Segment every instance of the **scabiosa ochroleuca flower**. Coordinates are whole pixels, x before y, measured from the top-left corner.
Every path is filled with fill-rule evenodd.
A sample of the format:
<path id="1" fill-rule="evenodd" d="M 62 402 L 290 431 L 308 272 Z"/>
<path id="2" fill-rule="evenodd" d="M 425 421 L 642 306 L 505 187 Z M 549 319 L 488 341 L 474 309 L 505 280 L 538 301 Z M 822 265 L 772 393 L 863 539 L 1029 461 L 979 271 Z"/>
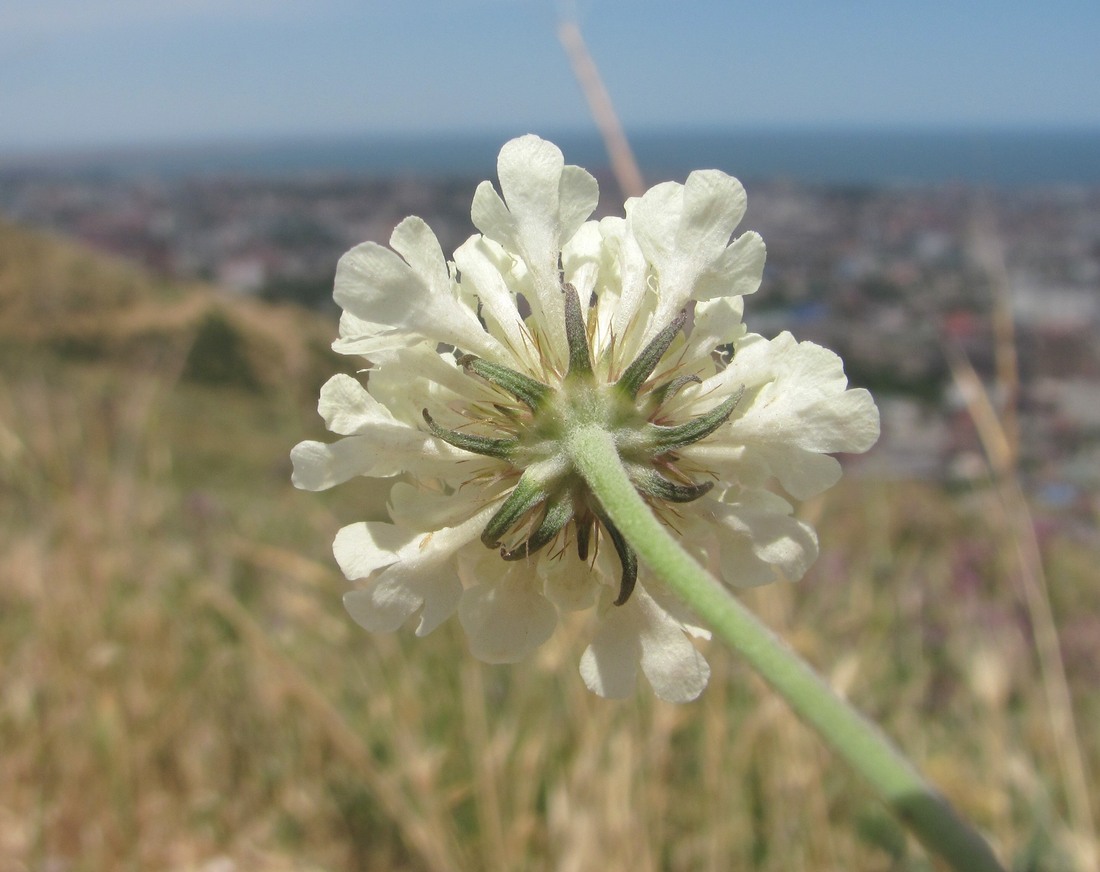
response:
<path id="1" fill-rule="evenodd" d="M 867 391 L 849 389 L 838 356 L 783 333 L 771 341 L 748 332 L 742 323 L 743 297 L 758 289 L 765 258 L 764 241 L 752 231 L 730 239 L 747 205 L 741 183 L 719 171 L 693 172 L 684 184 L 663 183 L 627 203 L 625 217 L 588 220 L 597 203 L 597 181 L 548 142 L 529 135 L 505 144 L 498 159 L 500 195 L 488 181 L 476 188 L 472 209 L 475 234 L 447 261 L 433 232 L 418 218 L 407 218 L 393 231 L 389 249 L 369 241 L 349 251 L 338 264 L 334 296 L 344 311 L 335 350 L 368 360 L 365 380 L 338 374 L 323 387 L 318 408 L 329 429 L 343 438 L 334 443 L 302 442 L 292 452 L 295 485 L 318 491 L 359 476 L 408 476 L 391 489 L 389 522 L 359 522 L 338 531 L 334 555 L 354 587 L 343 599 L 352 618 L 371 631 L 393 631 L 418 614 L 417 634 L 425 635 L 457 611 L 475 656 L 489 662 L 516 662 L 552 635 L 560 612 L 592 608 L 598 620 L 580 669 L 588 688 L 609 698 L 631 694 L 639 666 L 659 697 L 673 701 L 693 700 L 705 686 L 710 670 L 690 637 L 707 635 L 646 570 L 571 462 L 565 443 L 572 428 L 597 425 L 611 434 L 630 481 L 660 519 L 681 534 L 683 545 L 728 586 L 742 587 L 801 577 L 818 552 L 814 531 L 794 516 L 787 497 L 806 498 L 835 484 L 841 468 L 830 452 L 864 452 L 878 437 L 878 413 Z"/>

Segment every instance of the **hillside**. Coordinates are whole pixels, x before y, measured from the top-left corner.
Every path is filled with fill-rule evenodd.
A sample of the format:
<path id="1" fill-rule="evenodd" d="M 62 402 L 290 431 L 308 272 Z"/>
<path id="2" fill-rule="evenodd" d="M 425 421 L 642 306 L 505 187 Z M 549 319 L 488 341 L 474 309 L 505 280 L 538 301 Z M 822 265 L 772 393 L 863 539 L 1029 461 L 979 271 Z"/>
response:
<path id="1" fill-rule="evenodd" d="M 0 342 L 9 356 L 48 350 L 60 356 L 165 371 L 179 366 L 182 378 L 279 390 L 315 381 L 320 374 L 340 366 L 337 356 L 327 351 L 334 327 L 315 314 L 291 305 L 275 305 L 227 295 L 210 286 L 180 284 L 153 277 L 130 263 L 89 250 L 83 246 L 0 221 Z"/>
<path id="2" fill-rule="evenodd" d="M 122 262 L 18 228 L 0 226 L 0 783 L 0 869 L 331 870 L 534 870 L 616 868 L 647 870 L 930 870 L 924 854 L 738 659 L 711 645 L 712 684 L 697 704 L 679 707 L 658 703 L 645 688 L 626 702 L 608 703 L 585 692 L 576 665 L 591 628 L 582 614 L 528 663 L 487 667 L 470 658 L 453 620 L 428 637 L 367 635 L 346 618 L 330 543 L 340 525 L 381 515 L 388 484 L 365 479 L 324 494 L 297 493 L 289 484 L 289 449 L 301 438 L 325 438 L 315 410 L 317 388 L 342 362 L 327 349 L 337 325 L 311 314 L 161 282 Z M 950 494 L 929 483 L 850 478 L 800 509 L 820 530 L 822 557 L 800 585 L 749 591 L 744 600 L 895 738 L 1016 868 L 1074 872 L 1093 835 L 1068 823 L 1075 798 L 1059 774 L 1060 744 L 1015 556 L 1015 535 L 989 490 Z M 1100 720 L 1095 649 L 1100 613 L 1094 533 L 1051 513 L 1042 517 L 1042 552 L 1078 724 Z M 1087 784 L 1100 784 L 1100 738 L 1081 731 Z"/>

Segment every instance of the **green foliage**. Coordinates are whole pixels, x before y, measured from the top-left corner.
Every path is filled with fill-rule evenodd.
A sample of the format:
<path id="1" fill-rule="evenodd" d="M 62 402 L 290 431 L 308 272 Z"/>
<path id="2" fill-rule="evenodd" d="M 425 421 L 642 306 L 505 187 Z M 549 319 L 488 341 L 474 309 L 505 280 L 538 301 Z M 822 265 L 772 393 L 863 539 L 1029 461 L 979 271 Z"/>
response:
<path id="1" fill-rule="evenodd" d="M 234 386 L 250 390 L 257 390 L 261 383 L 252 368 L 253 364 L 247 355 L 244 337 L 223 312 L 212 308 L 202 319 L 184 364 L 182 374 L 184 378 L 209 385 Z"/>

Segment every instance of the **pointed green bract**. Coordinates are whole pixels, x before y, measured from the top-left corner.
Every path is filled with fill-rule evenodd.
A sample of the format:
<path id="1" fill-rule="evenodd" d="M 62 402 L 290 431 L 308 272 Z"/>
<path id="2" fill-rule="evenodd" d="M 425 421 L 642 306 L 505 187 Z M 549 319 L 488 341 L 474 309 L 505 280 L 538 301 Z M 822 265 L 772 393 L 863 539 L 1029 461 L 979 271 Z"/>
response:
<path id="1" fill-rule="evenodd" d="M 511 551 L 502 549 L 501 556 L 504 560 L 518 560 L 536 552 L 553 540 L 557 535 L 574 516 L 574 501 L 570 491 L 566 489 L 548 501 L 543 518 L 530 537 L 523 543 Z"/>
<path id="2" fill-rule="evenodd" d="M 669 427 L 649 424 L 645 432 L 645 441 L 654 455 L 673 451 L 699 441 L 712 433 L 726 422 L 744 393 L 744 385 L 737 394 L 729 398 L 709 412 L 683 424 Z"/>
<path id="3" fill-rule="evenodd" d="M 458 361 L 467 371 L 471 371 L 508 392 L 522 402 L 533 411 L 537 411 L 551 390 L 550 387 L 530 377 L 499 364 L 484 360 L 473 355 L 464 355 Z"/>
<path id="4" fill-rule="evenodd" d="M 676 336 L 683 327 L 686 319 L 686 311 L 681 311 L 679 315 L 653 338 L 638 356 L 628 367 L 614 386 L 629 398 L 634 399 L 641 387 L 653 372 Z"/>
<path id="5" fill-rule="evenodd" d="M 577 518 L 575 521 L 575 526 L 577 538 L 577 551 L 579 559 L 583 562 L 587 560 L 593 528 L 593 522 L 590 515 L 583 518 Z"/>
<path id="6" fill-rule="evenodd" d="M 592 369 L 587 332 L 577 290 L 572 284 L 565 283 L 562 287 L 564 298 L 564 304 L 566 335 L 569 351 L 569 366 L 567 376 L 574 376 L 582 374 L 592 375 Z"/>
<path id="7" fill-rule="evenodd" d="M 613 544 L 620 560 L 622 571 L 619 594 L 613 604 L 617 606 L 624 605 L 628 600 L 636 585 L 638 573 L 638 563 L 636 553 L 604 511 L 598 511 L 597 515 Z"/>
<path id="8" fill-rule="evenodd" d="M 432 434 L 453 446 L 457 448 L 481 455 L 506 460 L 511 458 L 519 444 L 519 440 L 515 438 L 506 439 L 483 437 L 471 434 L 467 434 L 441 427 L 433 419 L 426 408 L 422 414 Z"/>
<path id="9" fill-rule="evenodd" d="M 682 484 L 671 481 L 650 467 L 633 464 L 628 467 L 628 473 L 633 484 L 643 495 L 674 503 L 684 503 L 691 502 L 703 496 L 713 488 L 713 482 L 705 482 L 701 484 Z"/>
<path id="10" fill-rule="evenodd" d="M 654 409 L 658 408 L 670 399 L 688 384 L 701 384 L 702 380 L 697 375 L 683 375 L 656 387 L 647 395 Z"/>
<path id="11" fill-rule="evenodd" d="M 550 494 L 545 483 L 528 468 L 507 498 L 485 527 L 481 535 L 481 540 L 487 547 L 494 548 L 498 547 L 504 534 L 521 520 L 525 514 L 545 500 Z"/>

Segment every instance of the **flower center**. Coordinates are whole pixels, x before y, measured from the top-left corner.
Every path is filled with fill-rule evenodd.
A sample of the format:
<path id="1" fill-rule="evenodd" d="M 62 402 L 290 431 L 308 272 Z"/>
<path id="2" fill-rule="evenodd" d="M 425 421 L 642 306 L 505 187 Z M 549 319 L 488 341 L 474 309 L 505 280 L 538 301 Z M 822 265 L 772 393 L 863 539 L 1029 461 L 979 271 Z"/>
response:
<path id="1" fill-rule="evenodd" d="M 627 602 L 637 579 L 637 558 L 572 464 L 565 447 L 568 434 L 580 428 L 597 426 L 612 434 L 633 486 L 652 504 L 691 502 L 711 489 L 713 482 L 695 483 L 676 467 L 677 450 L 703 439 L 727 421 L 742 394 L 732 396 L 710 412 L 679 425 L 667 426 L 651 422 L 664 402 L 689 383 L 700 381 L 694 376 L 683 376 L 640 393 L 687 320 L 683 312 L 655 337 L 614 383 L 599 383 L 594 373 L 579 297 L 571 284 L 563 286 L 566 334 L 569 348 L 569 367 L 559 386 L 552 387 L 512 369 L 468 355 L 459 359 L 465 370 L 507 391 L 530 411 L 529 421 L 510 417 L 506 429 L 517 432 L 510 438 L 491 438 L 442 428 L 425 409 L 422 414 L 432 434 L 457 448 L 503 460 L 521 473 L 517 483 L 480 536 L 486 547 L 499 548 L 503 560 L 519 560 L 547 546 L 572 524 L 579 558 L 587 561 L 594 531 L 602 528 L 616 549 L 623 570 L 616 605 Z M 510 547 L 502 544 L 505 537 L 516 543 Z"/>

